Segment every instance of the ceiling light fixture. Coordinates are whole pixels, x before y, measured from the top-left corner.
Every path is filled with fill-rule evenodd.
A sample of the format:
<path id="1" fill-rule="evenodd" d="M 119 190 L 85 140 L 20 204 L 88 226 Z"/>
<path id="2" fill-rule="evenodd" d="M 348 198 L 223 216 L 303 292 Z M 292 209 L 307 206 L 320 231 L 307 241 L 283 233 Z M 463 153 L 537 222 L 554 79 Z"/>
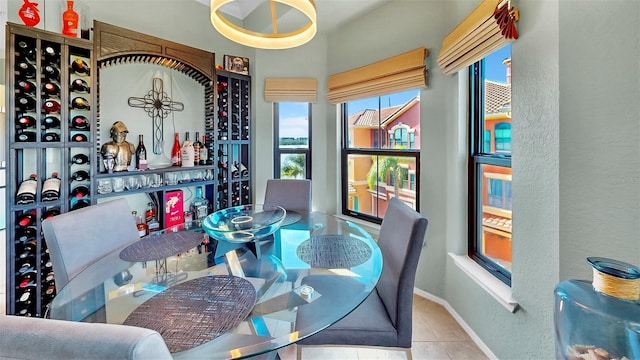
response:
<path id="1" fill-rule="evenodd" d="M 237 0 L 211 0 L 210 6 L 211 16 L 211 21 L 215 29 L 224 36 L 233 41 L 246 46 L 265 49 L 285 49 L 303 45 L 312 39 L 317 32 L 315 4 L 313 0 L 270 0 L 273 33 L 264 33 L 251 31 L 232 23 L 224 17 L 219 10 L 224 5 Z M 289 6 L 299 11 L 306 16 L 309 20 L 305 25 L 294 31 L 283 33 L 278 32 L 275 1 Z"/>

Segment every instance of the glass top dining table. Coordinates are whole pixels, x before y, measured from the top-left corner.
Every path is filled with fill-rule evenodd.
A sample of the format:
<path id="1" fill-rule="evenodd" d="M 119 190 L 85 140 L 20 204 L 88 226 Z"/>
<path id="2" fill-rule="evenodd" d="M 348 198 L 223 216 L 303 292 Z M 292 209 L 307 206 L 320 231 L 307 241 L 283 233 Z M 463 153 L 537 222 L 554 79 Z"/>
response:
<path id="1" fill-rule="evenodd" d="M 271 352 L 314 334 L 335 323 L 352 311 L 374 290 L 382 270 L 382 254 L 372 236 L 355 223 L 330 215 L 314 212 L 295 212 L 289 211 L 281 225 L 273 234 L 251 243 L 232 243 L 210 237 L 198 221 L 151 234 L 123 249 L 118 249 L 101 260 L 99 267 L 89 266 L 59 291 L 50 306 L 49 317 L 56 319 L 121 324 L 151 328 L 161 333 L 174 358 L 230 359 L 243 358 Z M 329 285 L 316 290 L 306 283 Z M 314 311 L 297 312 L 303 306 L 313 307 Z"/>

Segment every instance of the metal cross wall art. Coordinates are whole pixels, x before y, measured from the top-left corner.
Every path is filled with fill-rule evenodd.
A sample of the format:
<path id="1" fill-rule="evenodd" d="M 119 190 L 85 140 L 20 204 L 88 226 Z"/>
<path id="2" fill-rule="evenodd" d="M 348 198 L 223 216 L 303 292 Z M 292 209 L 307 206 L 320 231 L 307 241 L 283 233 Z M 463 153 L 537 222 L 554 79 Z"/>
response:
<path id="1" fill-rule="evenodd" d="M 153 120 L 153 135 L 152 142 L 153 153 L 158 155 L 163 153 L 163 142 L 164 136 L 163 125 L 163 121 L 166 116 L 173 111 L 184 111 L 184 103 L 172 101 L 163 89 L 163 81 L 161 78 L 153 77 L 152 88 L 144 97 L 128 97 L 128 105 L 134 107 L 143 108 Z"/>

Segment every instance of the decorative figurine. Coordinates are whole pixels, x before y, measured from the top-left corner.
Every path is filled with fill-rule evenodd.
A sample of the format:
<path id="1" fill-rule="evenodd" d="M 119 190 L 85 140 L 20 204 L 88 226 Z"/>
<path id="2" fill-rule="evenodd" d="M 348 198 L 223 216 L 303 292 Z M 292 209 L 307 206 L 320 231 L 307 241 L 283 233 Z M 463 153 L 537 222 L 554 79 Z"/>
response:
<path id="1" fill-rule="evenodd" d="M 123 122 L 117 120 L 112 126 L 110 130 L 112 141 L 102 144 L 101 151 L 106 170 L 110 172 L 126 171 L 131 162 L 132 155 L 135 151 L 135 146 L 131 143 L 126 141 L 126 135 L 128 134 L 128 130 Z M 111 170 L 111 163 L 113 164 L 113 168 Z"/>

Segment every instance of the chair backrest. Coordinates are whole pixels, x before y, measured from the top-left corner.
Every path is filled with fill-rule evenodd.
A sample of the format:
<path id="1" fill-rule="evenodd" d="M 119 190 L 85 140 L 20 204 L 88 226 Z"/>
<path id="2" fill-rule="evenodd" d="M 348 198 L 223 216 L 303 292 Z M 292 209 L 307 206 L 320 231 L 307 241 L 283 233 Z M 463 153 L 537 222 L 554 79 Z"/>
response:
<path id="1" fill-rule="evenodd" d="M 127 359 L 136 360 L 147 359 L 152 360 L 173 359 L 165 342 L 157 331 L 138 327 L 112 324 L 79 322 L 27 317 L 1 315 L 0 320 L 0 359 Z M 29 344 L 24 344 L 26 338 Z"/>
<path id="2" fill-rule="evenodd" d="M 269 179 L 267 183 L 265 195 L 264 205 L 275 205 L 283 207 L 286 210 L 290 210 L 311 211 L 311 180 L 305 179 Z"/>
<path id="3" fill-rule="evenodd" d="M 139 240 L 137 227 L 126 199 L 120 198 L 58 215 L 43 221 L 42 226 L 44 236 L 50 255 L 55 276 L 56 287 L 60 289 L 85 268 L 94 263 L 110 252 Z"/>
<path id="4" fill-rule="evenodd" d="M 378 294 L 385 306 L 389 316 L 397 330 L 400 346 L 411 347 L 413 293 L 415 280 L 415 276 L 428 221 L 425 217 L 394 197 L 390 201 L 381 226 L 378 243 L 383 256 L 383 268 L 381 276 L 376 286 Z"/>

